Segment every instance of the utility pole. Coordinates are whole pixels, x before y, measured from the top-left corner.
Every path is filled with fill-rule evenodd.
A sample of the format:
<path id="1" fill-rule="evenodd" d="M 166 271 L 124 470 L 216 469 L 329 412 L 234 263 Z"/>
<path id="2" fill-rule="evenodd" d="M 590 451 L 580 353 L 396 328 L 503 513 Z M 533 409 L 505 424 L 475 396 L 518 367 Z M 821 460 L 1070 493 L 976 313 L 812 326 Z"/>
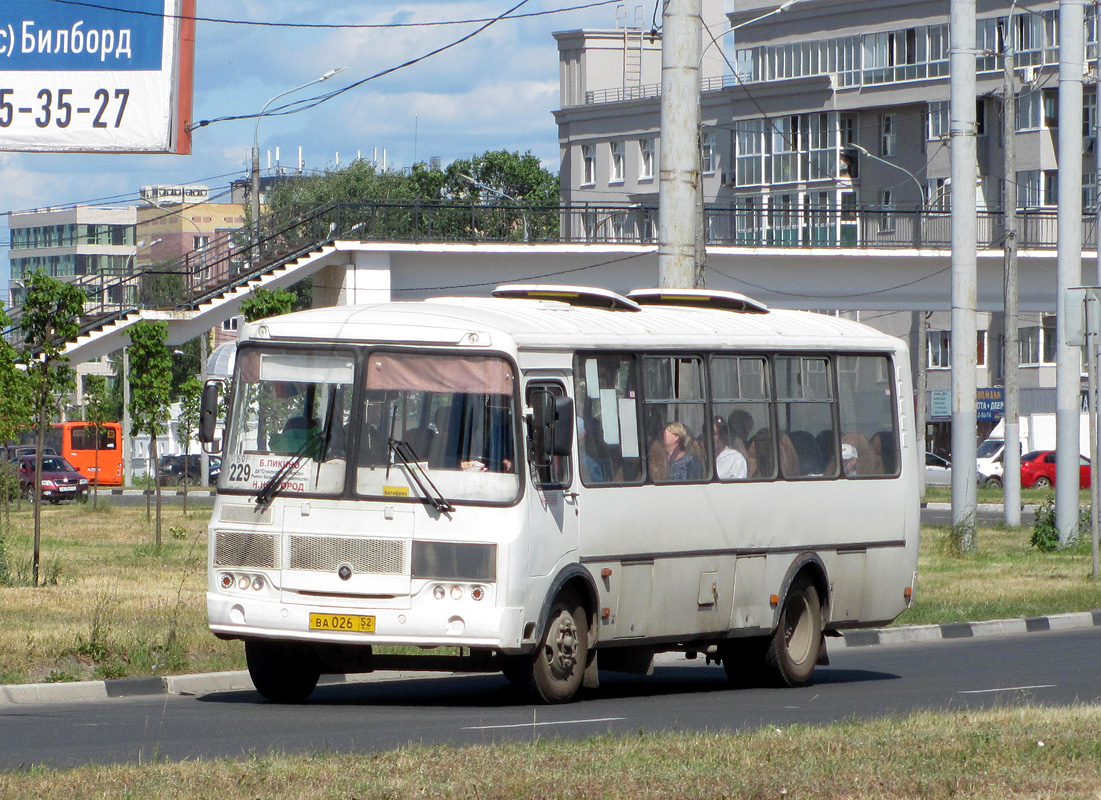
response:
<path id="1" fill-rule="evenodd" d="M 701 178 L 699 161 L 700 91 L 700 72 L 702 21 L 702 0 L 667 0 L 663 14 L 662 41 L 661 130 L 660 151 L 658 276 L 660 287 L 692 288 L 696 280 L 698 238 L 695 226 L 702 224 L 697 211 L 698 197 L 697 193 Z"/>
<path id="2" fill-rule="evenodd" d="M 1056 475 L 1072 476 L 1078 473 L 1080 453 L 1079 434 L 1081 407 L 1081 353 L 1078 347 L 1068 343 L 1065 304 L 1069 288 L 1081 284 L 1082 207 L 1081 202 L 1082 165 L 1081 146 L 1084 58 L 1084 0 L 1059 0 L 1059 81 L 1058 180 L 1056 330 Z M 1055 482 L 1056 523 L 1060 546 L 1066 546 L 1076 541 L 1079 513 L 1077 483 L 1065 478 Z"/>
<path id="3" fill-rule="evenodd" d="M 121 377 L 123 392 L 122 425 L 123 453 L 123 487 L 132 486 L 132 453 L 133 449 L 132 430 L 129 406 L 130 406 L 130 392 L 128 348 L 124 347 L 122 351 L 122 364 Z"/>
<path id="4" fill-rule="evenodd" d="M 1005 331 L 1003 352 L 1004 424 L 1005 428 L 1003 458 L 1004 523 L 1006 527 L 1017 527 L 1021 525 L 1020 444 L 1019 419 L 1019 353 L 1017 249 L 1015 123 L 1014 105 L 1015 93 L 1015 24 L 1013 18 L 1015 3 L 1011 7 L 1007 28 L 1005 32 L 1003 86 L 1003 187 L 1002 200 L 1004 224 L 1004 325 Z"/>
<path id="5" fill-rule="evenodd" d="M 977 312 L 976 117 L 976 0 L 950 0 L 950 90 L 951 198 L 952 334 L 951 339 L 952 409 L 952 514 L 954 535 L 961 549 L 972 552 L 977 546 L 975 535 L 977 500 L 976 484 L 977 392 L 976 363 Z"/>

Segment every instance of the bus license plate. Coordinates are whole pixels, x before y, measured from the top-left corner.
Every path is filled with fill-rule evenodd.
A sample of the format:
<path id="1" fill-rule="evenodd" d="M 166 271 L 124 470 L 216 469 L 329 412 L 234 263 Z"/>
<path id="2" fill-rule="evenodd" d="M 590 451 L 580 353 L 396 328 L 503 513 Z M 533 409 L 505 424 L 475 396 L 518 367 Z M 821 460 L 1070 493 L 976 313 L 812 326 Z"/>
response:
<path id="1" fill-rule="evenodd" d="M 363 615 L 330 614 L 313 613 L 309 614 L 309 630 L 340 631 L 370 633 L 375 632 L 375 617 Z"/>

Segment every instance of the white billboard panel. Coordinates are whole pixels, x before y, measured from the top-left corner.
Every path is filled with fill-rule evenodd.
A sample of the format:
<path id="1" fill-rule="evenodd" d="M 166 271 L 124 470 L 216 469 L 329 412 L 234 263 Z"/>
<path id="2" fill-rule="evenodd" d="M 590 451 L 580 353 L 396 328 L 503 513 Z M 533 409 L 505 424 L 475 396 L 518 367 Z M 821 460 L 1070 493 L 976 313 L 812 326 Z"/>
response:
<path id="1" fill-rule="evenodd" d="M 108 3 L 61 3 L 50 0 L 1 0 L 0 5 L 0 150 L 31 151 L 190 152 L 190 137 L 185 128 L 190 123 L 194 45 L 194 0 L 112 0 Z"/>

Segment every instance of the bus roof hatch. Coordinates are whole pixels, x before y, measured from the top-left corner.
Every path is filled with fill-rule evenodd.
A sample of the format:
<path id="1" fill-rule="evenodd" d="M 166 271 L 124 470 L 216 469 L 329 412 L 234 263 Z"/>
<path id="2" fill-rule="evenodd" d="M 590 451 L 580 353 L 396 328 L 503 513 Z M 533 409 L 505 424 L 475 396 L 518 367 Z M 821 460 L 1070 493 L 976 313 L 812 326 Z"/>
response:
<path id="1" fill-rule="evenodd" d="M 633 290 L 626 296 L 641 305 L 658 305 L 700 307 L 726 310 L 744 313 L 769 313 L 767 305 L 736 292 L 719 290 L 697 289 L 650 288 Z"/>
<path id="2" fill-rule="evenodd" d="M 517 298 L 559 301 L 571 305 L 622 311 L 641 311 L 639 303 L 612 291 L 595 287 L 560 285 L 528 284 L 509 284 L 498 286 L 492 293 L 495 298 Z"/>

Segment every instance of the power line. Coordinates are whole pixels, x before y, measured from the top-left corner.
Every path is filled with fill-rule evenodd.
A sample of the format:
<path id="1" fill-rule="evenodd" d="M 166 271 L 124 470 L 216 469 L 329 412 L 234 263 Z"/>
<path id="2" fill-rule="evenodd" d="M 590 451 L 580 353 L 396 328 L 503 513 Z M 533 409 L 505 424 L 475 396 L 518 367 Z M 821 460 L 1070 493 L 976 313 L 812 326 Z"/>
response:
<path id="1" fill-rule="evenodd" d="M 359 29 L 391 29 L 448 26 L 453 25 L 476 24 L 494 21 L 499 18 L 474 18 L 470 19 L 421 22 L 391 23 L 299 23 L 271 22 L 183 15 L 166 14 L 135 9 L 126 9 L 80 0 L 48 0 L 54 3 L 143 16 L 231 25 L 278 28 L 354 30 Z M 550 10 L 512 15 L 509 19 L 523 19 L 587 9 L 622 2 L 622 0 L 597 0 L 586 4 Z"/>
<path id="2" fill-rule="evenodd" d="M 447 44 L 398 65 L 388 68 L 341 88 L 325 94 L 290 103 L 264 113 L 263 116 L 277 116 L 295 113 L 311 109 L 361 85 L 418 63 L 459 45 L 475 37 L 519 8 L 527 4 L 531 0 L 521 0 L 516 5 L 467 34 Z M 219 122 L 257 118 L 262 115 L 261 114 L 233 115 L 215 118 L 210 120 L 202 120 L 189 126 L 188 132 Z"/>

